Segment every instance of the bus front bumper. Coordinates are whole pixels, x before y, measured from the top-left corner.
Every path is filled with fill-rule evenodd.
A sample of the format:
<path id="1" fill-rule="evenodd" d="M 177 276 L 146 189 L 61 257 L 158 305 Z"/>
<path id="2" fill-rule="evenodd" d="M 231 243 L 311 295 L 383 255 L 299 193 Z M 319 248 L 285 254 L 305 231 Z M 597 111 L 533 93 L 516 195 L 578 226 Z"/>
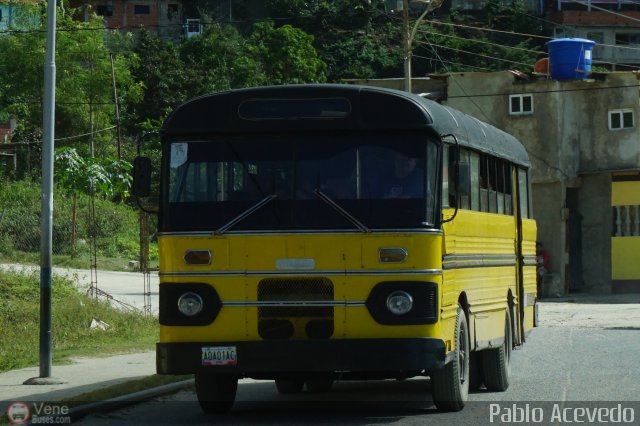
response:
<path id="1" fill-rule="evenodd" d="M 398 338 L 394 339 L 352 339 L 288 341 L 202 342 L 174 343 L 157 343 L 156 361 L 158 374 L 227 373 L 245 375 L 266 373 L 323 372 L 334 372 L 339 371 L 354 372 L 411 371 L 429 371 L 443 367 L 447 358 L 444 341 L 440 339 L 428 338 Z M 202 353 L 216 348 L 235 352 L 235 360 L 221 360 L 219 364 L 213 365 Z"/>

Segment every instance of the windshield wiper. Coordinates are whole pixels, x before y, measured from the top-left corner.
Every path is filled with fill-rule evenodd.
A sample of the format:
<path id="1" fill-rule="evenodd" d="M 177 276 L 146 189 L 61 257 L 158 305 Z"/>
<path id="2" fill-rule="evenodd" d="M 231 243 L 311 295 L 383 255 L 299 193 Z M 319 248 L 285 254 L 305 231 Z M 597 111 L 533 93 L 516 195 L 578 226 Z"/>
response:
<path id="1" fill-rule="evenodd" d="M 229 229 L 264 206 L 269 203 L 277 197 L 276 193 L 266 197 L 257 203 L 241 213 L 233 219 L 212 233 L 215 235 L 221 235 Z"/>
<path id="2" fill-rule="evenodd" d="M 331 199 L 331 198 L 316 188 L 314 191 L 314 195 L 315 195 L 321 200 L 330 206 L 353 224 L 360 230 L 365 233 L 370 233 L 371 231 L 370 229 Z"/>

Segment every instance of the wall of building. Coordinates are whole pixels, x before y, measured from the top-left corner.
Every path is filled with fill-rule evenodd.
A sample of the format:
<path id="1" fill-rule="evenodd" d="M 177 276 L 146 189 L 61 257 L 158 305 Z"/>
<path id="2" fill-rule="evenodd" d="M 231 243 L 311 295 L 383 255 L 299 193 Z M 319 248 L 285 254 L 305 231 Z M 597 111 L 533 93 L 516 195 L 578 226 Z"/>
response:
<path id="1" fill-rule="evenodd" d="M 558 277 L 553 281 L 559 282 L 564 288 L 566 257 L 565 259 L 566 235 L 566 223 L 562 217 L 562 210 L 564 206 L 565 198 L 565 190 L 564 185 L 560 182 L 552 182 L 550 183 L 538 183 L 532 185 L 532 195 L 534 218 L 536 219 L 538 230 L 538 240 L 542 242 L 545 250 L 549 253 L 551 262 L 550 272 Z M 563 287 L 559 292 L 563 294 Z M 543 293 L 549 289 L 544 289 Z"/>
<path id="2" fill-rule="evenodd" d="M 579 210 L 582 217 L 582 232 L 583 250 L 582 254 L 583 276 L 586 291 L 597 293 L 611 293 L 611 282 L 612 278 L 611 265 L 611 247 L 612 225 L 613 219 L 611 205 L 611 177 L 610 172 L 590 175 L 581 176 L 581 185 L 579 195 Z"/>

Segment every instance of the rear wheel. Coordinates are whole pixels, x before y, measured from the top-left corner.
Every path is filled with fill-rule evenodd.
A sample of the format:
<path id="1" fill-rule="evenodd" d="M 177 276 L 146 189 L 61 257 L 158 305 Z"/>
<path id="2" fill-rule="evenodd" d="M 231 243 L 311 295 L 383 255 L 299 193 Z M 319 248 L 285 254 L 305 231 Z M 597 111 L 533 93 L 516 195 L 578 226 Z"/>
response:
<path id="1" fill-rule="evenodd" d="M 234 403 L 236 395 L 238 380 L 236 376 L 225 374 L 195 374 L 195 384 L 198 401 L 203 411 L 208 414 L 221 413 L 226 413 L 231 409 Z"/>
<path id="2" fill-rule="evenodd" d="M 304 380 L 288 379 L 276 379 L 275 382 L 278 392 L 282 394 L 291 394 L 298 393 L 302 392 L 304 384 Z"/>
<path id="3" fill-rule="evenodd" d="M 484 351 L 483 358 L 483 375 L 484 383 L 488 390 L 493 391 L 504 391 L 508 388 L 511 370 L 511 356 L 513 345 L 513 337 L 511 323 L 511 318 L 507 310 L 505 321 L 504 344 L 499 348 Z"/>
<path id="4" fill-rule="evenodd" d="M 462 308 L 458 307 L 455 330 L 455 355 L 453 360 L 440 370 L 436 370 L 431 373 L 432 391 L 433 400 L 437 408 L 442 411 L 458 411 L 463 408 L 468 398 L 469 387 L 470 343 L 466 316 Z"/>

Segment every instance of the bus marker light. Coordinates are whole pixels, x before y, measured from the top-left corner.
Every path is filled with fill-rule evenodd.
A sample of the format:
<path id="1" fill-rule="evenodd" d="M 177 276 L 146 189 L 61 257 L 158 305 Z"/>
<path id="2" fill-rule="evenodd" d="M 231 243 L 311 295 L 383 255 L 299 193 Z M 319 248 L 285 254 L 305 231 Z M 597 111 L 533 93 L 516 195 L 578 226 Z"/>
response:
<path id="1" fill-rule="evenodd" d="M 401 263 L 405 262 L 408 256 L 408 253 L 406 249 L 402 247 L 380 247 L 379 250 L 379 259 L 381 263 Z"/>
<path id="2" fill-rule="evenodd" d="M 212 258 L 211 252 L 208 250 L 187 250 L 184 256 L 184 260 L 186 264 L 195 265 L 210 265 Z"/>
<path id="3" fill-rule="evenodd" d="M 388 296 L 386 304 L 390 312 L 396 315 L 403 315 L 407 313 L 412 309 L 413 305 L 413 299 L 410 294 L 404 291 L 395 291 Z"/>
<path id="4" fill-rule="evenodd" d="M 178 308 L 181 313 L 187 316 L 194 316 L 201 312 L 203 307 L 203 301 L 201 297 L 197 294 L 192 292 L 187 292 L 180 296 L 178 300 Z"/>

